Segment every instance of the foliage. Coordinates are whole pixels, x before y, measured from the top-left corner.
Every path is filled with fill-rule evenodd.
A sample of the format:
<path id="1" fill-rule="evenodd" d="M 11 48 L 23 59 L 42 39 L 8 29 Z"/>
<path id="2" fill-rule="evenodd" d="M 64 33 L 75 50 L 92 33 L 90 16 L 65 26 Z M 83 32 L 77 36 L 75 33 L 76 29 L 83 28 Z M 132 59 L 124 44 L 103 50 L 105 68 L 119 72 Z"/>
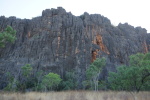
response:
<path id="1" fill-rule="evenodd" d="M 22 65 L 21 70 L 22 76 L 20 80 L 19 79 L 18 89 L 22 90 L 20 91 L 25 91 L 26 89 L 34 87 L 35 78 L 31 75 L 34 74 L 32 72 L 32 68 L 30 64 L 27 64 L 23 66 Z"/>
<path id="2" fill-rule="evenodd" d="M 60 83 L 61 79 L 59 75 L 54 73 L 50 73 L 46 75 L 43 76 L 43 71 L 41 71 L 41 70 L 37 72 L 33 75 L 33 73 L 32 68 L 30 64 L 27 64 L 21 67 L 21 78 L 19 75 L 17 78 L 13 78 L 15 77 L 10 73 L 8 73 L 10 72 L 6 73 L 8 82 L 7 86 L 4 89 L 4 90 L 9 91 L 34 91 L 32 90 L 38 91 L 42 91 L 44 88 L 46 92 L 46 90 L 52 90 Z"/>
<path id="3" fill-rule="evenodd" d="M 39 71 L 35 73 L 35 80 L 33 90 L 36 91 L 41 91 L 42 89 L 41 84 L 43 76 L 43 72 L 44 71 L 40 70 Z"/>
<path id="4" fill-rule="evenodd" d="M 64 75 L 64 80 L 60 82 L 62 83 L 59 84 L 59 88 L 61 88 L 61 90 L 75 90 L 77 87 L 77 81 L 76 77 L 75 72 L 71 71 L 72 72 L 66 72 L 65 77 Z"/>
<path id="5" fill-rule="evenodd" d="M 105 58 L 97 59 L 87 68 L 86 73 L 86 79 L 83 83 L 84 89 L 98 90 L 99 89 L 105 90 L 108 89 L 126 91 L 131 91 L 150 90 L 150 53 L 144 54 L 142 54 L 138 53 L 138 54 L 130 56 L 130 65 L 128 66 L 124 65 L 120 66 L 118 66 L 116 72 L 109 72 L 108 81 L 99 80 L 99 76 L 102 70 L 106 63 Z M 33 90 L 38 91 L 57 90 L 74 90 L 78 88 L 77 85 L 77 79 L 78 79 L 76 74 L 74 71 L 68 72 L 66 72 L 62 80 L 59 75 L 54 73 L 50 73 L 46 75 L 43 74 L 43 71 L 39 71 L 33 74 L 33 70 L 30 64 L 27 64 L 21 67 L 21 77 L 14 77 L 10 72 L 6 73 L 7 77 L 8 84 L 4 89 L 4 90 L 11 91 L 24 91 Z"/>
<path id="6" fill-rule="evenodd" d="M 139 53 L 135 55 L 131 55 L 130 58 L 130 65 L 128 66 L 121 66 L 117 68 L 117 72 L 116 73 L 114 72 L 110 72 L 109 74 L 108 81 L 110 84 L 110 88 L 114 90 L 126 90 L 130 91 L 134 90 L 135 91 L 146 90 L 150 90 L 150 83 L 149 85 L 150 81 L 150 53 L 145 54 L 141 54 Z"/>
<path id="7" fill-rule="evenodd" d="M 23 76 L 27 77 L 31 74 L 32 68 L 30 64 L 27 64 L 21 67 L 21 68 Z"/>
<path id="8" fill-rule="evenodd" d="M 11 43 L 15 43 L 14 42 L 16 39 L 16 31 L 14 30 L 13 29 L 11 26 L 7 26 L 7 27 L 4 31 L 0 33 L 0 47 L 3 47 L 1 48 L 5 47 L 5 44 L 9 42 Z"/>
<path id="9" fill-rule="evenodd" d="M 8 82 L 7 86 L 3 89 L 6 91 L 16 91 L 17 90 L 17 86 L 15 85 L 18 85 L 18 82 L 13 76 L 10 72 L 7 72 L 6 74 Z"/>
<path id="10" fill-rule="evenodd" d="M 105 58 L 100 58 L 102 59 L 96 59 L 90 66 L 86 71 L 86 76 L 87 80 L 82 83 L 84 84 L 82 85 L 87 86 L 91 89 L 98 90 L 98 88 L 99 76 L 102 70 L 106 63 L 105 59 L 106 60 Z"/>
<path id="11" fill-rule="evenodd" d="M 50 73 L 46 75 L 45 75 L 42 80 L 41 86 L 42 86 L 44 90 L 45 88 L 45 91 L 48 89 L 52 90 L 54 88 L 57 86 L 58 86 L 58 85 L 61 81 L 60 75 L 54 73 Z"/>

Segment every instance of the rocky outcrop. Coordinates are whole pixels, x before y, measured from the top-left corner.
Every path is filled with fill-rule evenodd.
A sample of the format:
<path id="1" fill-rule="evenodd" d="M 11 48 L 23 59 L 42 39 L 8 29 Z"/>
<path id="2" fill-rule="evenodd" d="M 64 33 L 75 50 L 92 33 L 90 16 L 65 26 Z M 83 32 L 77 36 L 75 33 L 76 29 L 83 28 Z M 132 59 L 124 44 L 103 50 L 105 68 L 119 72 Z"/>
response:
<path id="1" fill-rule="evenodd" d="M 147 34 L 146 38 L 147 36 L 146 41 L 146 48 L 147 46 L 146 50 L 148 50 L 149 53 L 150 51 L 150 33 L 148 34 Z"/>
<path id="2" fill-rule="evenodd" d="M 102 78 L 105 78 L 107 76 L 107 72 L 111 70 L 115 70 L 115 67 L 122 64 L 128 64 L 129 60 L 128 56 L 135 53 L 140 52 L 145 53 L 150 50 L 150 42 L 148 37 L 150 36 L 144 28 L 138 27 L 135 28 L 127 23 L 116 26 L 111 25 L 111 23 L 109 19 L 105 17 L 98 14 L 94 14 L 90 15 L 87 12 L 80 16 L 75 16 L 70 13 L 67 13 L 63 8 L 59 7 L 56 9 L 47 9 L 42 12 L 42 16 L 33 18 L 32 20 L 24 19 L 20 19 L 13 17 L 7 18 L 3 16 L 0 17 L 0 31 L 3 31 L 7 25 L 12 26 L 17 32 L 17 39 L 14 44 L 7 44 L 5 48 L 0 48 L 0 88 L 2 88 L 6 85 L 5 76 L 6 72 L 11 72 L 15 77 L 19 77 L 20 73 L 20 67 L 26 64 L 31 64 L 35 72 L 42 69 L 46 73 L 51 72 L 55 72 L 63 76 L 66 71 L 75 70 L 78 77 L 78 84 L 83 80 L 85 75 L 85 71 L 93 61 L 97 58 L 106 57 L 107 63 L 106 67 L 103 72 Z"/>

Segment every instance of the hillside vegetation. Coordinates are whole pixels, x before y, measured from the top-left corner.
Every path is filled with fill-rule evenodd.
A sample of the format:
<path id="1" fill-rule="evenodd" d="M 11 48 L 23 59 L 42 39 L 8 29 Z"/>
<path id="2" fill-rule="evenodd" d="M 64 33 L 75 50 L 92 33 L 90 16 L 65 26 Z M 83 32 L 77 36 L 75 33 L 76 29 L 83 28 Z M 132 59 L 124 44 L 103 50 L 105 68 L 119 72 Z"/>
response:
<path id="1" fill-rule="evenodd" d="M 150 89 L 150 53 L 144 54 L 138 53 L 130 56 L 130 65 L 128 66 L 124 65 L 120 66 L 117 67 L 116 72 L 109 72 L 108 79 L 104 80 L 99 78 L 102 71 L 106 64 L 106 60 L 105 58 L 97 59 L 92 63 L 91 64 L 86 70 L 85 80 L 84 81 L 83 80 L 81 85 L 84 87 L 80 89 L 81 90 L 96 90 L 94 91 L 103 90 L 108 90 L 127 91 L 137 91 L 135 92 L 144 91 L 149 91 Z M 7 72 L 7 79 L 9 83 L 7 85 L 3 90 L 16 92 L 17 91 L 39 91 L 43 92 L 54 91 L 73 90 L 79 90 L 77 84 L 77 78 L 78 78 L 74 71 L 70 72 L 67 72 L 63 79 L 58 74 L 50 72 L 50 73 L 45 75 L 43 71 L 38 71 L 36 75 L 34 77 L 33 74 L 33 70 L 30 64 L 26 64 L 26 65 L 21 67 L 21 72 L 22 76 L 21 79 L 16 79 L 11 73 Z"/>

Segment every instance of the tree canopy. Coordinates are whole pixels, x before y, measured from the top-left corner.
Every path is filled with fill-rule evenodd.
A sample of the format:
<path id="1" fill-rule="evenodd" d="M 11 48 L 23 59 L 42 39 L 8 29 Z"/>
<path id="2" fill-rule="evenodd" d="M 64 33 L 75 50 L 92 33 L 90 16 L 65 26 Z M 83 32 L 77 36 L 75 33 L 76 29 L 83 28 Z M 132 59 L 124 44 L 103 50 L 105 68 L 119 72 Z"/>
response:
<path id="1" fill-rule="evenodd" d="M 111 89 L 116 90 L 120 90 L 135 91 L 146 90 L 150 90 L 150 53 L 144 54 L 138 53 L 134 55 L 131 55 L 130 58 L 130 65 L 128 66 L 122 65 L 124 66 L 120 66 L 117 68 L 117 72 L 110 72 L 109 74 L 108 81 L 110 84 Z"/>
<path id="2" fill-rule="evenodd" d="M 16 39 L 16 32 L 11 26 L 7 26 L 5 30 L 2 32 L 0 32 L 0 47 L 3 47 L 1 48 L 5 47 L 5 44 L 9 42 L 10 43 L 14 43 L 14 42 Z"/>
<path id="3" fill-rule="evenodd" d="M 46 91 L 48 89 L 52 90 L 52 88 L 56 87 L 54 86 L 58 86 L 58 85 L 61 81 L 60 75 L 54 73 L 50 73 L 46 75 L 45 75 L 42 80 L 42 86 L 45 90 Z"/>
<path id="4" fill-rule="evenodd" d="M 106 63 L 106 59 L 104 58 L 100 58 L 102 59 L 97 58 L 90 66 L 86 71 L 86 76 L 87 80 L 82 83 L 85 85 L 89 85 L 90 87 L 90 89 L 94 89 L 95 91 L 99 89 L 98 88 L 99 76 L 102 70 Z"/>

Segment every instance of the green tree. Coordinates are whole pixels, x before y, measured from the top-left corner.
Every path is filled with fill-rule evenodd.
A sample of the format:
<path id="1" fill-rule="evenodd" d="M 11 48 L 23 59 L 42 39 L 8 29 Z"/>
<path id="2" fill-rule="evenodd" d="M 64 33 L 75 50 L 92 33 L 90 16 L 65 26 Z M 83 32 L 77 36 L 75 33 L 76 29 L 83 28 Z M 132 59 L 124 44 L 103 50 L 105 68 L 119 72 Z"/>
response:
<path id="1" fill-rule="evenodd" d="M 6 72 L 7 80 L 9 83 L 12 83 L 14 79 L 13 75 L 9 72 Z"/>
<path id="2" fill-rule="evenodd" d="M 75 78 L 77 78 L 75 74 L 76 73 L 72 71 L 70 72 L 66 72 L 63 82 L 62 80 L 61 83 L 60 82 L 59 87 L 63 90 L 72 90 L 76 89 L 77 85 L 77 79 Z"/>
<path id="3" fill-rule="evenodd" d="M 30 88 L 34 87 L 35 82 L 34 84 L 35 78 L 32 76 L 33 72 L 32 74 L 32 69 L 33 69 L 30 64 L 27 64 L 23 66 L 22 65 L 21 70 L 22 76 L 19 82 L 18 88 L 22 90 L 20 91 L 26 91 L 24 90 Z"/>
<path id="4" fill-rule="evenodd" d="M 137 92 L 141 90 L 150 90 L 150 53 L 145 54 L 141 54 L 139 53 L 135 55 L 131 55 L 130 58 L 130 65 L 128 66 L 121 66 L 117 68 L 117 72 L 110 72 L 109 74 L 108 81 L 110 84 L 110 88 L 114 90 L 124 90 L 133 91 L 137 91 Z"/>
<path id="5" fill-rule="evenodd" d="M 5 86 L 4 90 L 9 91 L 16 91 L 17 89 L 18 82 L 13 76 L 10 72 L 7 72 L 6 74 L 8 83 L 6 87 Z"/>
<path id="6" fill-rule="evenodd" d="M 9 42 L 11 43 L 15 43 L 14 42 L 16 39 L 16 31 L 14 30 L 13 29 L 11 26 L 7 26 L 7 27 L 4 31 L 0 33 L 0 47 L 3 47 L 1 48 L 5 47 L 5 44 Z"/>
<path id="7" fill-rule="evenodd" d="M 54 87 L 55 89 L 56 85 L 57 87 L 60 82 L 61 82 L 62 78 L 61 80 L 60 75 L 54 73 L 50 73 L 46 75 L 45 75 L 42 80 L 41 87 L 42 85 L 43 89 L 45 89 L 46 92 L 48 89 L 53 90 Z"/>
<path id="8" fill-rule="evenodd" d="M 41 83 L 43 76 L 43 72 L 44 71 L 40 70 L 39 71 L 35 73 L 35 80 L 33 90 L 37 91 L 41 91 L 42 90 Z"/>
<path id="9" fill-rule="evenodd" d="M 102 59 L 96 59 L 90 66 L 86 71 L 86 76 L 87 80 L 82 83 L 86 86 L 89 86 L 90 88 L 96 90 L 94 91 L 98 90 L 98 88 L 99 76 L 102 70 L 106 63 L 106 59 L 104 58 L 100 58 Z"/>
<path id="10" fill-rule="evenodd" d="M 30 76 L 32 69 L 31 65 L 29 64 L 27 64 L 21 67 L 21 68 L 23 76 L 28 77 Z"/>

